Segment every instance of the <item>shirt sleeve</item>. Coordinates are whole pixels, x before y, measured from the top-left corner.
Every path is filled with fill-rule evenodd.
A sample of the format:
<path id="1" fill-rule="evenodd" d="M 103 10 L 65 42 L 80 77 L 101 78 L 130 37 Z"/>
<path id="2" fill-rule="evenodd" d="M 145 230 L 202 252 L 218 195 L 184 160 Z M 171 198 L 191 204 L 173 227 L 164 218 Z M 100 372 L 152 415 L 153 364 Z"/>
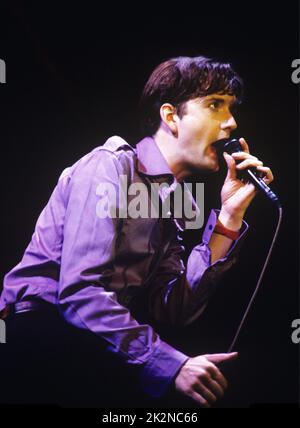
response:
<path id="1" fill-rule="evenodd" d="M 232 244 L 225 257 L 211 263 L 211 251 L 209 246 L 209 242 L 218 218 L 219 210 L 213 209 L 210 214 L 202 238 L 202 243 L 194 247 L 191 252 L 185 266 L 183 259 L 185 248 L 181 243 L 182 239 L 178 234 L 175 236 L 159 265 L 150 290 L 149 291 L 149 312 L 154 322 L 161 324 L 176 325 L 187 325 L 191 323 L 199 317 L 205 309 L 210 298 L 214 293 L 218 284 L 225 274 L 236 262 L 238 257 L 238 253 L 248 228 L 247 222 L 243 221 L 241 231 L 238 239 Z"/>
<path id="2" fill-rule="evenodd" d="M 188 357 L 170 346 L 159 337 L 150 325 L 138 323 L 133 317 L 128 309 L 119 304 L 116 293 L 109 290 L 109 285 L 113 270 L 113 262 L 115 255 L 117 238 L 119 231 L 121 219 L 99 216 L 99 202 L 104 203 L 99 188 L 99 184 L 103 183 L 112 185 L 117 190 L 119 174 L 126 174 L 126 168 L 115 154 L 106 150 L 101 150 L 93 156 L 83 160 L 69 180 L 66 192 L 68 193 L 64 229 L 64 238 L 62 252 L 58 298 L 59 306 L 65 319 L 73 325 L 79 328 L 89 330 L 100 337 L 108 350 L 118 355 L 125 364 L 138 366 L 140 373 L 141 386 L 147 394 L 156 397 L 162 396 Z M 113 197 L 108 198 L 108 209 L 116 208 Z"/>

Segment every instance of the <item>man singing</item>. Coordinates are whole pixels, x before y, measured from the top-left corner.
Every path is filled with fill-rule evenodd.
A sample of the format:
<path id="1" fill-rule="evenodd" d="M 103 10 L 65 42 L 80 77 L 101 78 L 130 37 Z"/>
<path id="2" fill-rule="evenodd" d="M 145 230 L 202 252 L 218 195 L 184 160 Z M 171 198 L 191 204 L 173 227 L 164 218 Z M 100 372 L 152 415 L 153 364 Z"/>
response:
<path id="1" fill-rule="evenodd" d="M 112 137 L 63 172 L 46 206 L 38 218 L 34 233 L 20 263 L 5 276 L 0 308 L 8 326 L 7 343 L 11 342 L 20 353 L 7 359 L 6 366 L 9 377 L 22 393 L 31 402 L 39 401 L 62 404 L 90 405 L 134 406 L 129 397 L 132 388 L 139 394 L 156 399 L 163 398 L 170 390 L 202 407 L 210 407 L 225 393 L 227 382 L 218 365 L 237 357 L 237 353 L 188 356 L 176 349 L 160 338 L 155 326 L 187 326 L 201 315 L 222 276 L 235 263 L 238 250 L 247 228 L 242 218 L 256 193 L 254 185 L 237 177 L 237 172 L 254 167 L 263 173 L 267 185 L 274 179 L 271 170 L 250 153 L 246 141 L 241 137 L 242 152 L 224 155 L 228 170 L 221 192 L 221 210 L 212 210 L 201 238 L 199 227 L 194 230 L 199 236 L 199 244 L 193 248 L 185 264 L 183 260 L 184 249 L 180 234 L 193 223 L 184 215 L 175 216 L 177 200 L 174 195 L 180 188 L 184 200 L 189 199 L 197 209 L 185 181 L 195 173 L 203 171 L 218 172 L 219 162 L 213 143 L 230 136 L 237 126 L 233 113 L 242 96 L 242 81 L 230 65 L 204 57 L 179 57 L 163 62 L 153 72 L 145 86 L 141 101 L 141 109 L 146 133 L 145 138 L 134 147 L 119 137 Z M 123 209 L 119 204 L 120 198 L 104 198 L 103 185 L 110 185 L 120 194 L 120 179 L 125 177 L 126 188 L 122 191 L 129 201 L 133 201 L 132 185 L 148 190 L 143 202 L 150 202 L 156 188 L 162 205 L 170 203 L 166 215 L 144 216 L 118 215 Z M 105 199 L 107 211 L 116 215 L 99 215 Z"/>

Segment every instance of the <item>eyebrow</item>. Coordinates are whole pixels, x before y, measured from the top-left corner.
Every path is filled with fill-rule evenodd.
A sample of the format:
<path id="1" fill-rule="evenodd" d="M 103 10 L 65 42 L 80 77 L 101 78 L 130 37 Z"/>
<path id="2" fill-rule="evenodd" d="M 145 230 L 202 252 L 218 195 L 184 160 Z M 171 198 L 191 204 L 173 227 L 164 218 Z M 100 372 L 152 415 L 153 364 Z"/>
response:
<path id="1" fill-rule="evenodd" d="M 223 104 L 227 101 L 223 98 L 216 96 L 212 96 L 207 98 L 207 101 L 217 101 L 222 103 Z M 233 99 L 229 104 L 231 108 L 239 104 L 238 100 L 237 99 Z"/>

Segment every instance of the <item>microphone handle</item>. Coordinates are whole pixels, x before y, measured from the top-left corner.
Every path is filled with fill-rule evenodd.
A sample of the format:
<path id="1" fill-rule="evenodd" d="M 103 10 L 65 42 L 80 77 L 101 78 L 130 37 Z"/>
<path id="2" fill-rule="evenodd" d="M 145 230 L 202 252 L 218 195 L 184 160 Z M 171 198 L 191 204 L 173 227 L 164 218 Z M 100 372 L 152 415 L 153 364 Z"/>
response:
<path id="1" fill-rule="evenodd" d="M 259 171 L 255 168 L 250 168 L 244 171 L 241 171 L 241 176 L 246 177 L 255 185 L 255 187 L 264 193 L 267 197 L 270 200 L 274 203 L 279 207 L 281 207 L 281 204 L 277 196 L 259 175 Z M 221 142 L 222 146 L 222 151 L 226 151 L 227 153 L 231 154 L 235 152 L 243 151 L 242 147 L 240 143 L 236 138 L 231 140 L 224 140 L 225 144 Z"/>
<path id="2" fill-rule="evenodd" d="M 263 180 L 263 179 L 259 177 L 257 172 L 258 171 L 253 168 L 246 170 L 246 174 L 249 179 L 255 186 L 257 188 L 263 192 L 270 200 L 279 206 L 280 206 L 280 202 L 277 196 L 271 189 Z"/>

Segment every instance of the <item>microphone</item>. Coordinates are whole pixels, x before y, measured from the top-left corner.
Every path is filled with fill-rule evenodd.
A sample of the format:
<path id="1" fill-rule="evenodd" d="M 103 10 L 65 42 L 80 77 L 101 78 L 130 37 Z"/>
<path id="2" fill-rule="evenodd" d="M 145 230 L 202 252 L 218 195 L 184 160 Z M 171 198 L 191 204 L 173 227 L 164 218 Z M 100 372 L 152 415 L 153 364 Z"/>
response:
<path id="1" fill-rule="evenodd" d="M 260 175 L 260 172 L 255 168 L 250 168 L 245 170 L 241 171 L 241 176 L 247 178 L 250 182 L 254 184 L 256 188 L 260 190 L 265 196 L 279 207 L 281 207 L 281 204 L 277 196 L 264 181 Z M 242 147 L 240 143 L 237 139 L 224 139 L 220 140 L 213 144 L 216 149 L 219 156 L 225 152 L 231 155 L 232 153 L 237 152 L 243 151 Z"/>

